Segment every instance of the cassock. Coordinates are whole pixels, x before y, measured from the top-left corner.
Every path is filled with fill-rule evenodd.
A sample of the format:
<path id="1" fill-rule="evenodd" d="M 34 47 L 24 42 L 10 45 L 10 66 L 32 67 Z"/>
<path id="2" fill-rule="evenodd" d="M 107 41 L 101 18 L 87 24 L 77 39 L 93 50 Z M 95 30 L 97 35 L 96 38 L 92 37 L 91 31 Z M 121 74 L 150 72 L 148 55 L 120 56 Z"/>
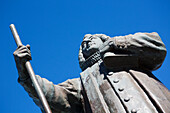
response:
<path id="1" fill-rule="evenodd" d="M 114 37 L 108 40 L 109 41 L 108 45 L 114 49 L 110 49 L 101 57 L 100 51 L 95 53 L 91 56 L 80 66 L 83 70 L 79 78 L 75 79 L 70 79 L 60 84 L 56 85 L 46 79 L 41 77 L 37 75 L 37 79 L 44 93 L 51 108 L 53 113 L 118 113 L 166 113 L 170 112 L 170 95 L 169 90 L 150 72 L 159 68 L 162 64 L 166 55 L 166 50 L 165 46 L 157 33 L 137 33 L 133 35 Z M 30 77 L 22 81 L 19 77 L 18 82 L 23 86 L 30 96 L 38 106 L 42 109 L 42 107 L 40 103 L 36 93 L 34 87 L 31 82 Z"/>

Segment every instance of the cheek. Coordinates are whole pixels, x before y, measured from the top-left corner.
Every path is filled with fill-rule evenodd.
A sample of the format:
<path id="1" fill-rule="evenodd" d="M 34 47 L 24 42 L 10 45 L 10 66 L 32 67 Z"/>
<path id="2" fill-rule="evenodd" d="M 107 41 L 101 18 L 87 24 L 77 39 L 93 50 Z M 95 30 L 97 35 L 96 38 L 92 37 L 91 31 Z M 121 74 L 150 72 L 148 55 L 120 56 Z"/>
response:
<path id="1" fill-rule="evenodd" d="M 101 40 L 97 42 L 96 45 L 98 47 L 100 47 L 103 43 Z"/>

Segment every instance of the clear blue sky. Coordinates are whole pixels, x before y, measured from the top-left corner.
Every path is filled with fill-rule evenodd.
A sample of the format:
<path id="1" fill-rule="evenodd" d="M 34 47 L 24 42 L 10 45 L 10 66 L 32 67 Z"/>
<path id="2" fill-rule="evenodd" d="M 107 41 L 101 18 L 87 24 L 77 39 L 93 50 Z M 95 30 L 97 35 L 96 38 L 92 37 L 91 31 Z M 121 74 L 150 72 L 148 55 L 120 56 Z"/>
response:
<path id="1" fill-rule="evenodd" d="M 32 100 L 24 90 L 17 82 L 18 75 L 13 57 L 13 52 L 16 48 L 14 40 L 10 31 L 9 26 L 12 22 L 15 24 L 24 45 L 25 44 L 30 44 L 31 46 L 32 55 L 33 59 L 31 63 L 36 74 L 38 74 L 57 84 L 62 82 L 69 78 L 74 78 L 79 77 L 80 69 L 78 63 L 78 52 L 80 44 L 84 35 L 88 33 L 103 33 L 110 36 L 124 35 L 137 32 L 158 32 L 166 46 L 168 52 L 165 61 L 160 69 L 154 72 L 155 76 L 159 79 L 170 89 L 170 67 L 169 69 L 170 61 L 169 51 L 170 49 L 170 2 L 167 0 L 47 0 L 49 1 L 41 0 L 0 0 L 0 38 L 1 42 L 0 47 L 1 54 L 0 57 L 1 63 L 0 67 L 1 71 L 1 80 L 0 84 L 1 88 L 0 99 L 0 105 L 1 113 L 41 113 L 38 107 L 34 104 Z"/>

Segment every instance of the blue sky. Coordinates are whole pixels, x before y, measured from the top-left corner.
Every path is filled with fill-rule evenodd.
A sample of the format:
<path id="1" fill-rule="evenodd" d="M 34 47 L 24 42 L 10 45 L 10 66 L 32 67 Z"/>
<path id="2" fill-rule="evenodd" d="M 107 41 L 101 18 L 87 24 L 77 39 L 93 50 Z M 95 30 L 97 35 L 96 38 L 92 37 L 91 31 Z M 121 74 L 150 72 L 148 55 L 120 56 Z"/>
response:
<path id="1" fill-rule="evenodd" d="M 56 84 L 60 83 L 66 80 L 66 79 L 79 77 L 80 70 L 78 62 L 78 52 L 80 44 L 84 35 L 88 33 L 94 34 L 97 33 L 103 33 L 111 37 L 115 36 L 131 34 L 138 32 L 158 32 L 166 46 L 168 52 L 165 60 L 162 66 L 159 70 L 153 72 L 155 76 L 159 79 L 170 89 L 170 81 L 169 72 L 170 58 L 169 54 L 170 46 L 170 2 L 167 0 L 161 1 L 163 0 L 47 0 L 49 1 L 41 0 L 31 0 L 27 1 L 23 0 L 0 0 L 0 40 L 2 41 L 0 46 L 1 53 L 0 57 L 1 61 L 0 70 L 1 68 L 1 78 L 0 87 L 1 85 L 0 101 L 1 113 L 41 113 L 38 107 L 34 104 L 32 100 L 24 90 L 17 82 L 18 76 L 13 56 L 13 52 L 16 48 L 14 40 L 10 31 L 9 26 L 11 23 L 15 24 L 23 44 L 31 44 L 32 59 L 31 63 L 35 73 L 52 81 Z"/>

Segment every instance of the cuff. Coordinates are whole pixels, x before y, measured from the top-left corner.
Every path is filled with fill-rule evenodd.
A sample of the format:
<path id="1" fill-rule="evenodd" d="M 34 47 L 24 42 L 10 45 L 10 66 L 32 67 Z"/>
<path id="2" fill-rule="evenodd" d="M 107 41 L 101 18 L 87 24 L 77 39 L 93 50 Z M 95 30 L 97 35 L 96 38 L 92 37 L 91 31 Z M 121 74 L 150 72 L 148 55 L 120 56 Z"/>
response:
<path id="1" fill-rule="evenodd" d="M 131 38 L 130 34 L 129 36 L 122 36 L 114 37 L 113 39 L 114 45 L 116 49 L 126 49 L 129 44 L 129 39 Z"/>
<path id="2" fill-rule="evenodd" d="M 28 81 L 30 78 L 29 76 L 28 76 L 24 78 L 18 77 L 18 81 L 19 83 Z"/>

